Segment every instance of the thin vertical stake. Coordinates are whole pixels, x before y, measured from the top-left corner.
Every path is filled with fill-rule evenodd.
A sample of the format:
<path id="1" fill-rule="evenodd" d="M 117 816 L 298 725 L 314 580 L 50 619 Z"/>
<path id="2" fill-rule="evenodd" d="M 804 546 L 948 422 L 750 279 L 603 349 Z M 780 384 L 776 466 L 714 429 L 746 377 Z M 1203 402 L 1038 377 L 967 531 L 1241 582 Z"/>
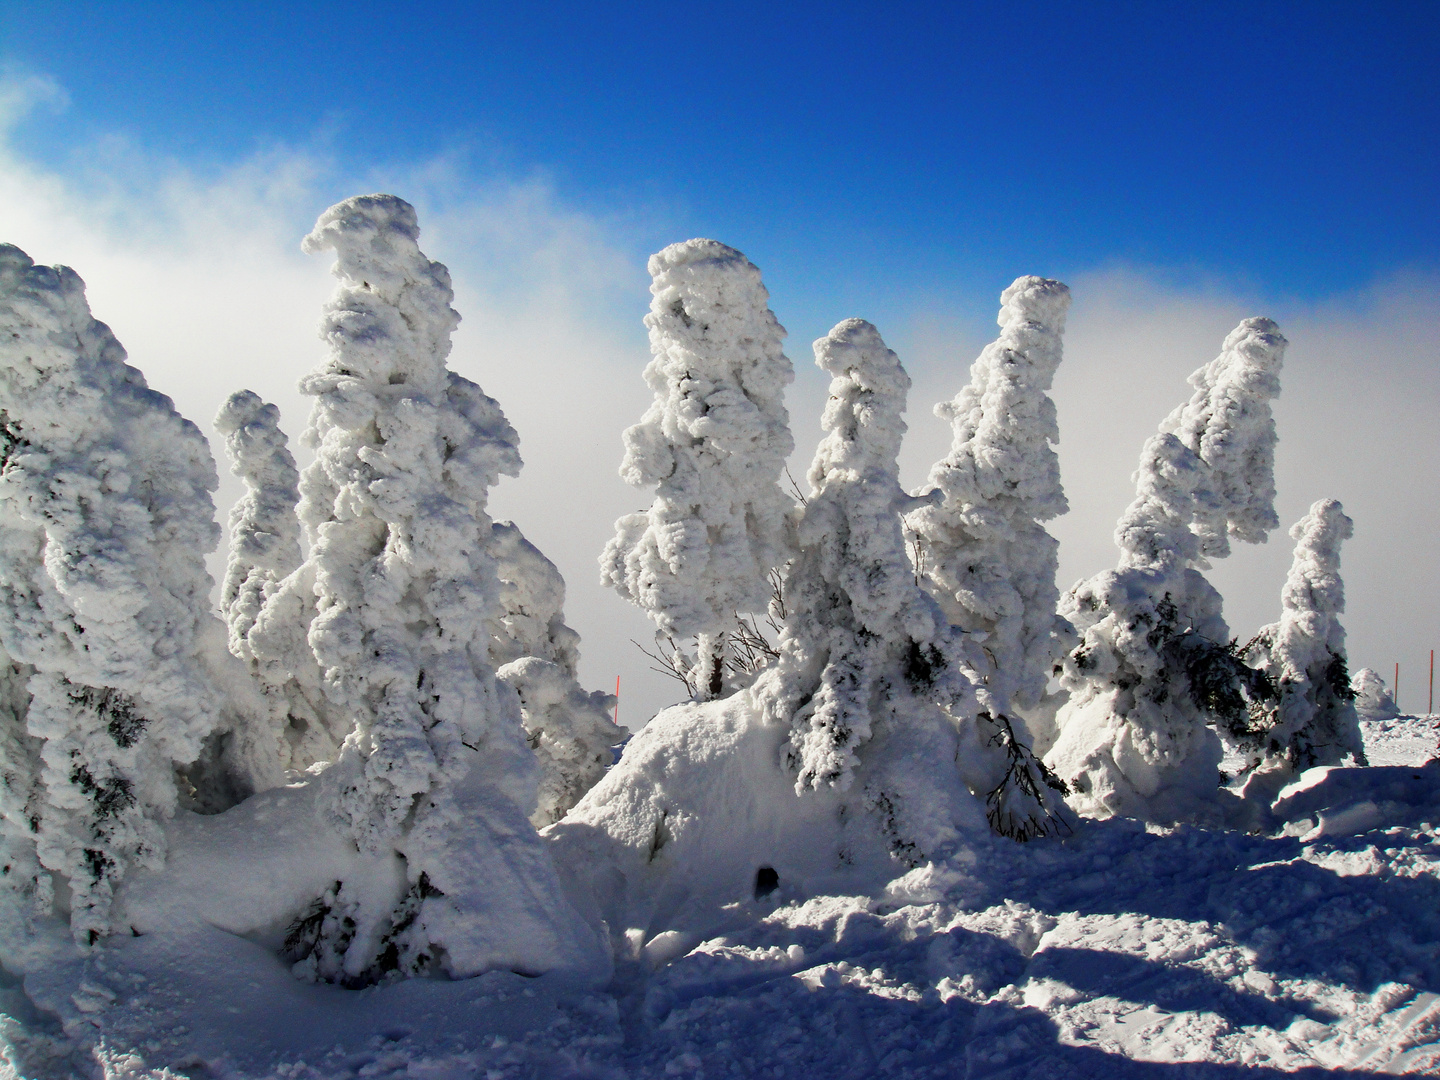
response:
<path id="1" fill-rule="evenodd" d="M 615 695 L 616 699 L 614 719 L 614 722 L 618 728 L 618 710 L 619 702 L 620 680 L 620 676 L 617 674 L 616 685 L 616 690 Z"/>
<path id="2" fill-rule="evenodd" d="M 1395 668 L 1395 672 L 1392 697 L 1398 709 L 1398 681 L 1399 665 L 1396 661 Z"/>
<path id="3" fill-rule="evenodd" d="M 1429 704 L 1427 710 L 1427 717 L 1434 714 L 1433 702 L 1434 692 L 1434 663 L 1435 653 L 1433 648 L 1430 653 L 1429 694 Z"/>

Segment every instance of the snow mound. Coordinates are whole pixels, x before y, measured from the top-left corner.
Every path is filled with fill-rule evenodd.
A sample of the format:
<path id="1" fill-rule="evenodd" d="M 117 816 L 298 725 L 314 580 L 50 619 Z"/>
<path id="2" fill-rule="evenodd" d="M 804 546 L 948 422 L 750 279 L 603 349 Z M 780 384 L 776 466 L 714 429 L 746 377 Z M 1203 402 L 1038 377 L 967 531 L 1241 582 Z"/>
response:
<path id="1" fill-rule="evenodd" d="M 788 729 L 765 722 L 748 694 L 715 702 L 676 706 L 659 714 L 628 744 L 619 764 L 558 824 L 545 831 L 577 904 L 606 922 L 619 952 L 645 946 L 662 933 L 712 933 L 733 907 L 810 897 L 831 890 L 877 891 L 907 867 L 893 853 L 896 833 L 916 837 L 929 851 L 963 859 L 968 836 L 988 833 L 981 806 L 961 783 L 957 770 L 914 770 L 914 760 L 953 761 L 958 743 L 952 724 L 885 728 L 872 739 L 856 785 L 847 791 L 827 787 L 797 795 L 791 775 L 781 765 Z M 888 805 L 876 805 L 875 792 L 890 792 Z"/>

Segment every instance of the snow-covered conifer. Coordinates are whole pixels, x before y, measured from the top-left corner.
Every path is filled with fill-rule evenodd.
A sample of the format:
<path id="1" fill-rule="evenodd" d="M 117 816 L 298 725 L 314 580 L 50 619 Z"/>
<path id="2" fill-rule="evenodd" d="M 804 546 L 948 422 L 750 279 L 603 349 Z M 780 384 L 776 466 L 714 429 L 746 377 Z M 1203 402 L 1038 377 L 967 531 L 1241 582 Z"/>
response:
<path id="1" fill-rule="evenodd" d="M 317 611 L 308 632 L 332 704 L 355 720 L 338 760 L 324 775 L 337 819 L 365 851 L 395 850 L 404 857 L 410 893 L 386 910 L 367 909 L 360 892 L 341 889 L 334 902 L 351 913 L 324 948 L 344 956 L 331 976 L 342 982 L 364 981 L 390 970 L 418 972 L 440 961 L 451 975 L 473 974 L 497 965 L 539 970 L 577 960 L 587 931 L 564 902 L 552 865 L 527 819 L 535 805 L 536 764 L 525 744 L 515 694 L 496 680 L 489 658 L 489 625 L 499 596 L 486 499 L 498 476 L 518 474 L 517 436 L 494 400 L 446 367 L 456 315 L 448 270 L 420 252 L 415 209 L 392 195 L 355 196 L 325 211 L 303 245 L 308 252 L 335 251 L 338 285 L 321 325 L 330 355 L 300 385 L 315 401 L 307 434 L 317 459 L 302 475 L 300 514 L 308 535 Z"/>
<path id="2" fill-rule="evenodd" d="M 578 683 L 579 635 L 564 622 L 565 583 L 558 569 L 508 521 L 492 525 L 491 551 L 500 578 L 500 599 L 490 631 L 490 657 L 498 678 L 517 692 L 527 740 L 539 759 L 541 770 L 537 806 L 530 819 L 539 828 L 557 821 L 600 779 L 613 760 L 611 749 L 625 738 L 625 731 L 610 720 L 615 696 L 601 692 L 586 693 Z"/>
<path id="3" fill-rule="evenodd" d="M 1056 613 L 1058 544 L 1040 524 L 1068 510 L 1052 443 L 1059 440 L 1055 406 L 1048 393 L 1061 358 L 1064 323 L 1070 300 L 1068 288 L 1058 281 L 1022 276 L 1001 294 L 1000 338 L 985 348 L 971 369 L 971 382 L 952 400 L 935 406 L 936 415 L 951 422 L 955 435 L 950 453 L 931 468 L 928 485 L 943 492 L 943 501 L 910 513 L 905 524 L 915 540 L 916 563 L 922 582 L 955 627 L 983 635 L 990 664 L 981 691 L 982 707 L 994 715 L 1024 715 L 1033 735 L 1050 735 L 1040 708 L 1056 664 L 1075 642 L 1072 627 Z M 1053 742 L 1053 735 L 1036 743 L 1040 754 Z"/>
<path id="4" fill-rule="evenodd" d="M 947 626 L 938 608 L 916 584 L 906 554 L 900 514 L 923 501 L 906 494 L 899 484 L 897 457 L 906 425 L 902 417 L 910 381 L 896 354 L 886 347 L 874 325 L 850 318 L 815 343 L 816 363 L 833 377 L 822 423 L 826 431 L 807 476 L 811 489 L 798 530 L 799 554 L 786 580 L 787 617 L 781 639 L 781 662 L 755 690 L 770 717 L 792 728 L 787 758 L 799 791 L 824 785 L 849 786 L 861 746 L 870 738 L 876 721 L 873 706 L 888 684 L 903 685 L 906 670 L 949 674 Z"/>
<path id="5" fill-rule="evenodd" d="M 221 593 L 221 611 L 228 625 L 230 652 L 248 664 L 269 706 L 273 735 L 285 768 L 300 769 L 333 758 L 348 729 L 348 717 L 331 715 L 321 687 L 321 672 L 305 637 L 315 609 L 313 573 L 301 572 L 300 523 L 297 514 L 299 473 L 279 425 L 279 410 L 250 391 L 239 391 L 226 400 L 215 419 L 215 428 L 223 436 L 233 472 L 245 482 L 246 492 L 230 512 L 230 553 Z"/>
<path id="6" fill-rule="evenodd" d="M 1211 721 L 1232 732 L 1244 729 L 1265 693 L 1263 677 L 1247 668 L 1231 646 L 1219 596 L 1201 574 L 1209 559 L 1229 554 L 1229 537 L 1260 543 L 1274 520 L 1274 423 L 1269 402 L 1279 391 L 1278 375 L 1286 342 L 1270 319 L 1247 319 L 1227 336 L 1220 356 L 1190 377 L 1195 395 L 1163 421 L 1160 434 L 1146 442 L 1137 476 L 1137 496 L 1118 524 L 1119 567 L 1077 584 L 1062 600 L 1061 611 L 1079 631 L 1080 642 L 1065 660 L 1063 682 L 1072 695 L 1057 717 L 1059 738 L 1045 760 L 1073 789 L 1072 803 L 1086 812 L 1170 820 L 1218 818 L 1218 768 L 1223 749 Z"/>
<path id="7" fill-rule="evenodd" d="M 91 317 L 80 278 L 69 268 L 36 266 L 21 250 L 5 244 L 0 249 L 0 397 L 3 403 L 4 467 L 0 475 L 0 644 L 11 660 L 11 674 L 28 671 L 25 737 L 8 740 L 9 766 L 21 745 L 38 749 L 40 773 L 31 797 L 37 896 L 51 893 L 50 873 L 68 881 L 72 929 L 79 940 L 93 940 L 109 931 L 108 908 L 115 885 L 131 865 L 157 866 L 166 852 L 161 824 L 181 802 L 217 810 L 277 776 L 273 750 L 225 700 L 223 630 L 208 608 L 211 581 L 203 560 L 218 540 L 212 497 L 217 475 L 204 437 L 164 396 L 149 389 L 108 327 Z M 8 704 L 17 708 L 23 697 L 14 686 Z"/>
<path id="8" fill-rule="evenodd" d="M 1345 632 L 1338 618 L 1345 608 L 1343 583 L 1339 574 L 1341 544 L 1353 535 L 1353 523 L 1337 500 L 1323 499 L 1313 504 L 1308 514 L 1293 526 L 1289 535 L 1297 541 L 1291 568 L 1282 592 L 1281 620 L 1262 629 L 1250 646 L 1248 660 L 1269 675 L 1278 690 L 1278 702 L 1267 717 L 1260 739 L 1266 769 L 1294 773 L 1314 766 L 1339 764 L 1347 755 L 1364 765 L 1365 759 L 1345 652 Z"/>
<path id="9" fill-rule="evenodd" d="M 683 673 L 703 698 L 716 697 L 723 689 L 724 634 L 736 625 L 736 612 L 764 611 L 771 598 L 770 572 L 788 559 L 787 525 L 794 505 L 778 486 L 787 455 L 794 448 L 782 395 L 794 372 L 782 349 L 784 331 L 771 312 L 759 270 L 738 251 L 711 240 L 697 239 L 672 245 L 650 258 L 652 304 L 646 319 L 653 358 L 644 374 L 656 397 L 639 424 L 625 431 L 621 477 L 634 486 L 658 485 L 651 509 L 621 518 L 601 558 L 602 581 L 645 610 L 663 634 L 682 639 L 699 635 L 693 671 Z"/>
<path id="10" fill-rule="evenodd" d="M 1362 668 L 1352 679 L 1351 688 L 1355 695 L 1355 707 L 1359 718 L 1369 721 L 1381 721 L 1393 719 L 1402 714 L 1383 678 L 1371 668 Z"/>

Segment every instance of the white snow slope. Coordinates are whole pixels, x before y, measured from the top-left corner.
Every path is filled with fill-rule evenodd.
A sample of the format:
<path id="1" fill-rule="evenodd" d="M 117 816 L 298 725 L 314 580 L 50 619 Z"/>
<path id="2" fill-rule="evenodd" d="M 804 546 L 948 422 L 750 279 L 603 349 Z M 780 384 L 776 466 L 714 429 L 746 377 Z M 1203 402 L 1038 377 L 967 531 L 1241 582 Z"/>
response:
<path id="1" fill-rule="evenodd" d="M 773 795 L 744 789 L 773 766 L 776 734 L 728 706 L 729 723 L 713 722 L 724 703 L 673 708 L 655 720 L 648 751 L 637 736 L 612 776 L 549 834 L 562 861 L 579 827 L 597 844 L 612 789 L 624 778 L 635 811 L 675 798 L 656 763 L 681 740 L 713 766 L 712 783 L 688 788 L 691 804 L 737 825 L 711 870 L 687 861 L 683 828 L 658 856 L 644 845 L 590 882 L 590 895 L 612 920 L 616 977 L 601 991 L 553 975 L 403 980 L 357 991 L 297 981 L 277 954 L 287 918 L 329 881 L 384 876 L 330 830 L 314 828 L 314 781 L 266 792 L 216 817 L 179 813 L 169 827 L 169 867 L 130 875 L 115 902 L 134 930 L 82 955 L 60 923 L 4 946 L 6 969 L 31 972 L 0 987 L 3 1075 L 226 1078 L 673 1077 L 1260 1077 L 1285 1073 L 1361 1076 L 1440 1072 L 1440 769 L 1432 720 L 1406 717 L 1363 725 L 1372 768 L 1311 769 L 1283 793 L 1276 809 L 1288 823 L 1278 836 L 1146 826 L 1124 819 L 1081 823 L 1072 838 L 1017 845 L 974 829 L 944 864 L 926 864 L 883 885 L 882 864 L 860 857 L 851 871 L 819 872 L 803 843 L 816 802 L 788 822 L 768 822 L 745 809 Z M 755 900 L 748 868 L 770 849 L 781 879 L 771 895 Z"/>

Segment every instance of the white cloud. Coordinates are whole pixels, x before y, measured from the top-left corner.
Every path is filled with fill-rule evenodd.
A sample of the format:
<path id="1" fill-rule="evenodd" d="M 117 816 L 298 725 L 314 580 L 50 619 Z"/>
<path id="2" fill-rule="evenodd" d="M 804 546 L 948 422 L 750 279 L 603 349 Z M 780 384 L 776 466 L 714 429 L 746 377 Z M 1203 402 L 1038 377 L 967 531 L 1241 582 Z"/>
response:
<path id="1" fill-rule="evenodd" d="M 649 623 L 598 582 L 597 558 L 616 517 L 649 501 L 618 481 L 619 431 L 637 420 L 650 399 L 640 374 L 648 355 L 643 325 L 648 279 L 632 230 L 565 204 L 541 175 L 479 184 L 461 158 L 381 166 L 349 176 L 319 148 L 272 149 L 229 168 L 201 172 L 113 139 L 78 149 L 62 171 L 26 161 L 9 136 L 0 141 L 0 240 L 16 243 L 38 261 L 72 265 L 87 282 L 92 310 L 113 328 L 149 381 L 205 428 L 226 394 L 245 386 L 280 405 L 286 430 L 298 441 L 309 406 L 294 386 L 322 353 L 313 328 L 330 286 L 327 262 L 301 255 L 298 241 L 324 207 L 357 191 L 392 190 L 418 205 L 426 253 L 451 267 L 462 317 L 451 364 L 499 399 L 522 436 L 523 476 L 496 489 L 492 510 L 515 521 L 560 566 L 569 586 L 568 616 L 584 638 L 582 675 L 589 687 L 608 689 L 623 674 L 622 720 L 635 726 L 674 697 L 679 685 L 651 672 L 629 639 L 649 640 Z M 1061 587 L 1114 563 L 1113 523 L 1132 495 L 1130 479 L 1143 440 L 1188 392 L 1184 377 L 1215 355 L 1226 332 L 1245 314 L 1271 314 L 1292 341 L 1278 414 L 1280 513 L 1288 525 L 1317 497 L 1337 496 L 1357 523 L 1344 556 L 1353 662 L 1381 668 L 1401 659 L 1403 703 L 1420 707 L 1418 662 L 1437 638 L 1439 515 L 1432 497 L 1437 446 L 1437 300 L 1434 280 L 1401 278 L 1326 304 L 1267 306 L 1239 289 L 1170 287 L 1142 273 L 1094 272 L 1070 278 L 1075 301 L 1055 396 L 1060 410 L 1062 475 L 1074 510 L 1053 527 L 1062 542 Z M 933 401 L 953 395 L 993 328 L 931 310 L 884 331 L 915 377 L 904 465 L 906 480 L 916 484 L 948 445 L 948 428 L 928 414 Z M 1213 574 L 1236 634 L 1247 634 L 1277 616 L 1291 542 L 1279 533 L 1262 549 L 1243 546 Z M 826 384 L 812 375 L 808 342 L 792 339 L 789 350 L 801 374 L 789 402 L 797 438 L 796 475 L 808 464 Z M 63 90 L 41 77 L 0 78 L 0 132 L 8 132 L 25 109 L 64 105 Z M 239 490 L 222 465 L 221 517 Z"/>

